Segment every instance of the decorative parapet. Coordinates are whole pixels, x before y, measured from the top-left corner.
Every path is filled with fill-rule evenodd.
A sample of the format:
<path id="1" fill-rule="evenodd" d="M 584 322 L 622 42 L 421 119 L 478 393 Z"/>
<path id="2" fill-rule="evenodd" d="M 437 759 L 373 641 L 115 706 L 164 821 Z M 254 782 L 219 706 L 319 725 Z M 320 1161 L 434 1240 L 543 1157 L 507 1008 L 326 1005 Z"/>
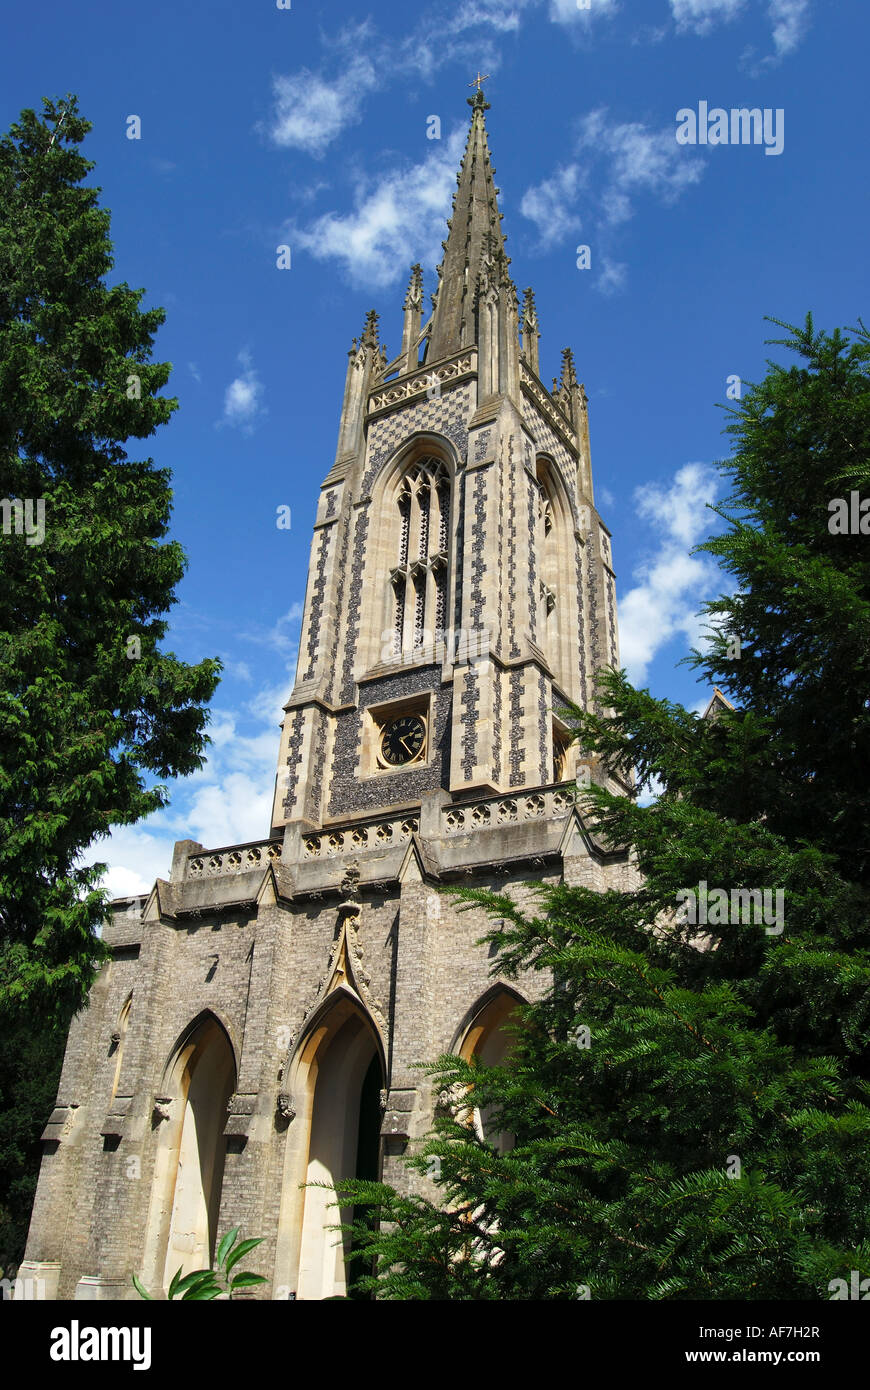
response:
<path id="1" fill-rule="evenodd" d="M 283 838 L 269 840 L 189 855 L 186 866 L 185 879 L 201 880 L 219 876 L 240 873 L 268 867 L 282 857 Z"/>
<path id="2" fill-rule="evenodd" d="M 477 350 L 465 350 L 456 356 L 430 368 L 421 369 L 405 377 L 376 388 L 369 396 L 369 414 L 374 414 L 420 395 L 427 395 L 433 392 L 439 393 L 442 385 L 455 383 L 462 378 L 473 374 L 477 368 Z"/>
<path id="3" fill-rule="evenodd" d="M 497 796 L 461 805 L 451 805 L 443 808 L 441 820 L 443 832 L 447 834 L 465 833 L 478 829 L 488 829 L 507 824 L 545 820 L 558 820 L 567 817 L 575 805 L 575 794 L 567 788 L 543 789 Z"/>
<path id="4" fill-rule="evenodd" d="M 355 824 L 344 829 L 336 828 L 303 837 L 302 847 L 304 859 L 324 859 L 351 852 L 358 853 L 370 849 L 383 849 L 409 842 L 413 834 L 419 830 L 419 817 L 410 815 Z"/>
<path id="5" fill-rule="evenodd" d="M 543 416 L 576 457 L 578 451 L 578 443 L 576 435 L 570 423 L 526 363 L 521 359 L 521 387 L 529 397 L 533 400 Z"/>

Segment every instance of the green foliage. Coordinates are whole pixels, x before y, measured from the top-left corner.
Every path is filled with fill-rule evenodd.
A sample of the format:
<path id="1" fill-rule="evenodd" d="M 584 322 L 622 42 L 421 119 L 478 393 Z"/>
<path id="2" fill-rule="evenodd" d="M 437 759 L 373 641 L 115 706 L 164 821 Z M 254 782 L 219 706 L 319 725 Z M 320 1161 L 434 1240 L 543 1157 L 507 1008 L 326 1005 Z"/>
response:
<path id="1" fill-rule="evenodd" d="M 132 824 L 166 803 L 166 790 L 152 779 L 190 773 L 203 765 L 207 703 L 216 688 L 220 663 L 208 659 L 192 667 L 159 648 L 186 560 L 178 542 L 167 540 L 172 498 L 167 471 L 127 457 L 125 442 L 148 437 L 169 420 L 178 403 L 159 394 L 170 376 L 170 364 L 151 361 L 155 334 L 164 317 L 162 310 L 140 308 L 143 291 L 105 283 L 113 262 L 108 212 L 98 205 L 98 190 L 82 183 L 93 166 L 77 150 L 90 127 L 69 96 L 61 103 L 45 101 L 42 117 L 27 109 L 0 142 L 0 497 L 44 501 L 44 539 L 32 545 L 26 535 L 0 535 L 0 1013 L 38 1009 L 42 1017 L 65 1018 L 84 1002 L 102 949 L 95 931 L 104 913 L 105 895 L 97 887 L 103 867 L 81 868 L 80 854 L 114 825 Z"/>
<path id="2" fill-rule="evenodd" d="M 215 1269 L 196 1270 L 184 1276 L 180 1267 L 170 1282 L 167 1294 L 169 1301 L 177 1298 L 183 1301 L 212 1301 L 225 1294 L 231 1300 L 235 1291 L 252 1287 L 269 1282 L 264 1276 L 248 1272 L 240 1272 L 230 1277 L 233 1268 L 258 1245 L 263 1242 L 261 1237 L 238 1240 L 240 1226 L 228 1231 L 222 1238 L 218 1246 Z M 152 1297 L 134 1273 L 132 1281 L 140 1297 L 152 1301 Z"/>
<path id="3" fill-rule="evenodd" d="M 66 1040 L 66 1026 L 62 1023 L 34 1028 L 32 1018 L 7 1020 L 0 1047 L 0 1268 L 12 1278 L 23 1256 L 41 1156 L 40 1135 L 55 1103 Z"/>
<path id="4" fill-rule="evenodd" d="M 459 889 L 457 908 L 483 907 L 492 920 L 493 976 L 510 980 L 537 971 L 547 984 L 541 1001 L 521 1009 L 509 1064 L 492 1069 L 445 1055 L 425 1070 L 444 1100 L 429 1138 L 407 1161 L 436 1184 L 436 1199 L 402 1196 L 381 1184 L 348 1182 L 338 1189 L 342 1203 L 355 1203 L 352 1260 L 359 1290 L 386 1299 L 826 1299 L 831 1279 L 870 1274 L 870 894 L 867 859 L 870 746 L 870 577 L 866 540 L 829 534 L 827 502 L 861 485 L 870 446 L 867 333 L 817 335 L 810 321 L 787 340 L 806 365 L 788 370 L 775 364 L 733 414 L 734 455 L 721 466 L 733 485 L 722 534 L 705 543 L 735 583 L 733 591 L 706 606 L 720 632 L 693 662 L 739 706 L 709 722 L 631 685 L 623 672 L 601 672 L 599 712 L 571 711 L 578 741 L 613 777 L 631 768 L 663 789 L 652 803 L 596 785 L 582 802 L 585 821 L 603 843 L 631 848 L 642 878 L 604 893 L 572 886 L 536 886 L 538 909 L 521 911 L 507 894 Z M 695 926 L 679 919 L 677 894 L 702 882 L 727 889 L 783 890 L 783 930 L 745 919 Z M 489 1115 L 488 1133 L 513 1135 L 512 1148 L 482 1139 L 470 1121 L 470 1106 Z M 741 638 L 742 657 L 730 656 L 732 636 Z"/>

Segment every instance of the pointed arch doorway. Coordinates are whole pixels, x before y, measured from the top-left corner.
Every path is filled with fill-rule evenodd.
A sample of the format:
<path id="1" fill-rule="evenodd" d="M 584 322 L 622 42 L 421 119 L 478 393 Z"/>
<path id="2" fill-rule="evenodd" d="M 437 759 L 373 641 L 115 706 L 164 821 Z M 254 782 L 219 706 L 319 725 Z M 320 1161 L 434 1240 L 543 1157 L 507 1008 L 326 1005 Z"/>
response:
<path id="1" fill-rule="evenodd" d="M 493 1067 L 504 1065 L 515 1041 L 513 1027 L 518 1019 L 517 1010 L 525 1002 L 521 996 L 503 985 L 496 985 L 470 1011 L 459 1030 L 458 1046 L 454 1050 L 466 1061 L 477 1060 L 482 1066 Z M 506 1131 L 496 1132 L 491 1107 L 474 1107 L 470 1118 L 480 1138 L 485 1138 L 502 1154 L 514 1147 L 514 1135 Z"/>
<path id="2" fill-rule="evenodd" d="M 227 1032 L 214 1014 L 207 1010 L 188 1026 L 176 1045 L 165 1070 L 153 1122 L 159 1129 L 150 1208 L 146 1232 L 143 1266 L 145 1287 L 159 1296 L 180 1266 L 185 1272 L 211 1266 L 215 1251 L 226 1148 L 224 1133 L 228 1102 L 236 1086 L 236 1056 Z"/>
<path id="3" fill-rule="evenodd" d="M 380 1038 L 359 999 L 342 987 L 332 995 L 309 1030 L 297 1056 L 295 1093 L 303 1107 L 308 1126 L 307 1152 L 300 1156 L 301 1182 L 327 1185 L 305 1187 L 301 1204 L 297 1298 L 311 1300 L 345 1296 L 349 1280 L 345 1262 L 350 1249 L 349 1238 L 329 1227 L 352 1219 L 352 1209 L 335 1207 L 335 1183 L 350 1177 L 377 1179 L 380 1174 L 381 1091 L 386 1083 Z"/>

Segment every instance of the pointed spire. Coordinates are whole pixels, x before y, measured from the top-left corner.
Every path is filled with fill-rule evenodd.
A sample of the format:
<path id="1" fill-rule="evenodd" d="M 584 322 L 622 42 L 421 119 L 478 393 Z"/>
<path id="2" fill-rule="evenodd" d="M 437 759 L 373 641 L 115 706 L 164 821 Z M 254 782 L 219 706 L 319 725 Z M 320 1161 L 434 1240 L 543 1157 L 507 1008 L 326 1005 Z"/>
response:
<path id="1" fill-rule="evenodd" d="M 411 268 L 411 276 L 403 307 L 405 311 L 417 308 L 422 308 L 423 296 L 423 275 L 422 266 L 416 262 Z"/>
<path id="2" fill-rule="evenodd" d="M 523 353 L 524 358 L 535 374 L 539 376 L 539 350 L 538 341 L 540 336 L 534 294 L 532 288 L 527 288 L 524 293 L 524 301 L 522 327 Z"/>
<path id="3" fill-rule="evenodd" d="M 404 304 L 404 313 L 400 371 L 407 371 L 416 366 L 418 349 L 417 345 L 420 335 L 422 319 L 423 297 L 423 271 L 419 263 L 411 267 L 411 276 Z"/>
<path id="4" fill-rule="evenodd" d="M 576 374 L 573 352 L 571 348 L 568 347 L 562 350 L 562 367 L 561 388 L 568 391 L 578 384 Z"/>
<path id="5" fill-rule="evenodd" d="M 509 265 L 503 235 L 485 122 L 485 111 L 490 108 L 481 90 L 468 101 L 472 108 L 471 122 L 464 156 L 458 176 L 450 227 L 439 272 L 439 284 L 427 360 L 437 361 L 469 345 L 474 339 L 474 297 L 477 277 L 483 255 L 495 265 Z"/>
<path id="6" fill-rule="evenodd" d="M 577 433 L 582 435 L 587 426 L 585 390 L 579 382 L 577 377 L 573 352 L 569 347 L 562 350 L 562 371 L 560 384 L 554 378 L 552 395 L 555 402 L 561 409 Z"/>
<path id="7" fill-rule="evenodd" d="M 367 315 L 359 343 L 354 339 L 348 358 L 348 364 L 339 433 L 336 461 L 357 451 L 362 435 L 365 399 L 368 391 L 383 373 L 386 363 L 386 348 L 379 345 L 378 314 L 372 309 Z"/>
<path id="8" fill-rule="evenodd" d="M 379 332 L 378 328 L 379 316 L 376 311 L 372 309 L 367 314 L 363 332 L 361 338 L 361 346 L 368 347 L 377 348 L 379 344 Z"/>

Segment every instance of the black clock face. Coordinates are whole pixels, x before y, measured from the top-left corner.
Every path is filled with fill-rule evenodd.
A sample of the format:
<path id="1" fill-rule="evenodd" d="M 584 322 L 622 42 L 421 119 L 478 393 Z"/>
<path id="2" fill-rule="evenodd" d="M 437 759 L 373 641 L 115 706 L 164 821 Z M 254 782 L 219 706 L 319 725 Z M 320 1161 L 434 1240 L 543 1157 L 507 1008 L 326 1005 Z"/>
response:
<path id="1" fill-rule="evenodd" d="M 387 763 L 394 766 L 400 766 L 415 760 L 421 752 L 425 738 L 425 725 L 422 719 L 415 715 L 407 715 L 398 718 L 385 727 L 382 738 L 382 756 Z"/>

